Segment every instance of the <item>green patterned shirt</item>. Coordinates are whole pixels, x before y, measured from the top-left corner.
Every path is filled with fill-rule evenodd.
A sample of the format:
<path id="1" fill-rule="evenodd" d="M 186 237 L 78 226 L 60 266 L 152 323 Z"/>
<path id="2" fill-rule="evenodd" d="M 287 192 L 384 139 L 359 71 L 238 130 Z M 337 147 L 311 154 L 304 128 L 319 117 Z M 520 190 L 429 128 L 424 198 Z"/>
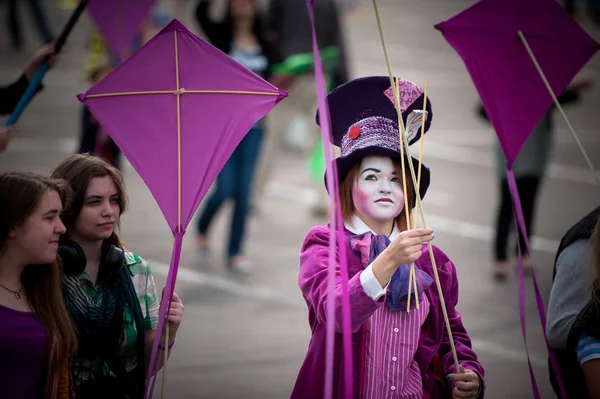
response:
<path id="1" fill-rule="evenodd" d="M 133 252 L 125 251 L 125 261 L 132 275 L 133 284 L 139 300 L 144 321 L 144 331 L 156 330 L 158 324 L 160 301 L 149 263 Z M 126 307 L 124 311 L 124 336 L 119 353 L 122 357 L 125 369 L 129 372 L 136 367 L 136 343 L 137 329 L 130 309 Z M 96 362 L 82 360 L 73 363 L 73 374 L 76 387 L 89 379 L 92 372 L 97 376 L 101 375 L 105 376 L 111 373 L 107 364 L 101 365 Z M 80 281 L 88 296 L 93 300 L 98 298 L 99 292 L 87 273 L 83 272 L 80 276 Z"/>

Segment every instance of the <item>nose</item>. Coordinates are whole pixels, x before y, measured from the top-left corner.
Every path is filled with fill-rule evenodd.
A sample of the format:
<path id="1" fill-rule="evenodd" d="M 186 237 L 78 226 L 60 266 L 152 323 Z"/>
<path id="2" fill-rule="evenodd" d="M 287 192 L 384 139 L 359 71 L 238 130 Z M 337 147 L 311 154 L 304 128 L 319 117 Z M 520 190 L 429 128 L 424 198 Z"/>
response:
<path id="1" fill-rule="evenodd" d="M 380 192 L 383 193 L 390 193 L 391 191 L 391 186 L 389 182 L 386 180 L 384 178 L 381 182 Z"/>
<path id="2" fill-rule="evenodd" d="M 103 205 L 102 210 L 102 215 L 105 216 L 112 216 L 115 212 L 115 211 L 110 201 L 106 201 Z"/>
<path id="3" fill-rule="evenodd" d="M 61 235 L 65 233 L 66 233 L 66 228 L 63 223 L 60 219 L 58 219 L 58 223 L 55 230 L 57 234 Z"/>

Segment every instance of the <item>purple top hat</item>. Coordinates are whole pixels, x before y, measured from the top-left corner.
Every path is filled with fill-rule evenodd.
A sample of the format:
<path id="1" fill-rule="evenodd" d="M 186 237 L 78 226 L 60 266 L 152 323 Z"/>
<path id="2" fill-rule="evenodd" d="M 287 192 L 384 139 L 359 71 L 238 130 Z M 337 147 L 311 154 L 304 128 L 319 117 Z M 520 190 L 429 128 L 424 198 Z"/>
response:
<path id="1" fill-rule="evenodd" d="M 341 148 L 341 156 L 336 159 L 339 184 L 343 182 L 351 168 L 365 157 L 371 155 L 388 156 L 392 158 L 400 159 L 400 142 L 398 118 L 389 77 L 385 76 L 376 76 L 354 79 L 334 89 L 327 97 L 332 127 L 332 144 Z M 431 104 L 428 97 L 426 105 L 426 122 L 422 133 L 422 118 L 424 94 L 422 89 L 412 82 L 398 78 L 401 112 L 403 122 L 407 128 L 407 138 L 410 145 L 419 139 L 421 135 L 427 132 L 431 124 L 432 116 Z M 430 182 L 430 169 L 422 164 L 420 188 L 420 196 L 424 197 Z M 418 166 L 418 159 L 410 157 L 416 173 Z M 319 111 L 317 111 L 317 124 L 319 124 Z"/>

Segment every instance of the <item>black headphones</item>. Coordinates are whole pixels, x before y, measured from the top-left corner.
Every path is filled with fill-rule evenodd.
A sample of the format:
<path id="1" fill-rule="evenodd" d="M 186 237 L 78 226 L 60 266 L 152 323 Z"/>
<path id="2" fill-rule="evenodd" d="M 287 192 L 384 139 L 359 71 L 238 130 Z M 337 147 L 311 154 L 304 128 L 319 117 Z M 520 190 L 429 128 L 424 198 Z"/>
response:
<path id="1" fill-rule="evenodd" d="M 58 254 L 62 262 L 65 275 L 80 275 L 85 269 L 87 261 L 83 249 L 74 241 L 64 237 L 60 237 Z M 119 270 L 124 264 L 124 254 L 121 248 L 108 240 L 103 241 L 101 261 L 101 265 L 105 267 L 109 270 Z"/>

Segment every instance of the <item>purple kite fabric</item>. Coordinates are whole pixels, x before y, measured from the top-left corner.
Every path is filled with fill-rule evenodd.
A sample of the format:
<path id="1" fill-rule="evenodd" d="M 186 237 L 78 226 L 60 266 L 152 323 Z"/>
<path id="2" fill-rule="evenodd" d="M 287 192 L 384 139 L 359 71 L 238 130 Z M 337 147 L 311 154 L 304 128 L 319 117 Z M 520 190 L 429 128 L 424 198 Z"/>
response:
<path id="1" fill-rule="evenodd" d="M 158 204 L 175 238 L 164 298 L 172 298 L 177 275 L 183 235 L 199 204 L 229 157 L 242 139 L 255 123 L 265 116 L 276 104 L 288 95 L 206 42 L 194 35 L 177 20 L 173 21 L 105 78 L 87 91 L 78 95 L 78 99 L 87 107 L 119 147 L 148 187 Z M 162 331 L 165 317 L 170 300 L 164 300 L 161 305 L 157 331 Z M 149 364 L 154 365 L 160 334 L 156 336 Z M 146 389 L 146 397 L 151 397 L 155 380 Z"/>
<path id="2" fill-rule="evenodd" d="M 120 62 L 127 57 L 135 37 L 139 34 L 144 22 L 148 17 L 152 8 L 157 0 L 91 0 L 87 8 L 90 15 L 95 24 L 102 34 L 111 50 L 117 57 Z"/>
<path id="3" fill-rule="evenodd" d="M 150 189 L 173 232 L 177 230 L 178 201 L 176 193 L 178 188 L 177 169 L 178 150 L 177 133 L 177 97 L 173 92 L 177 89 L 174 31 L 178 32 L 179 87 L 185 92 L 181 96 L 182 227 L 187 226 L 200 202 L 230 155 L 251 127 L 287 95 L 225 54 L 193 34 L 175 19 L 131 57 L 121 64 L 107 77 L 78 97 L 89 109 L 119 147 Z M 193 93 L 194 90 L 229 91 L 234 93 L 207 94 Z M 154 92 L 119 96 L 89 97 L 109 93 L 131 93 Z M 238 91 L 268 93 L 275 95 L 242 94 Z"/>
<path id="4" fill-rule="evenodd" d="M 552 106 L 553 101 L 536 68 L 518 35 L 518 30 L 522 31 L 550 84 L 555 94 L 559 95 L 567 86 L 578 72 L 600 47 L 562 8 L 556 0 L 482 0 L 450 19 L 435 26 L 464 61 L 506 156 L 508 168 L 512 168 L 518 154 L 535 126 Z"/>

